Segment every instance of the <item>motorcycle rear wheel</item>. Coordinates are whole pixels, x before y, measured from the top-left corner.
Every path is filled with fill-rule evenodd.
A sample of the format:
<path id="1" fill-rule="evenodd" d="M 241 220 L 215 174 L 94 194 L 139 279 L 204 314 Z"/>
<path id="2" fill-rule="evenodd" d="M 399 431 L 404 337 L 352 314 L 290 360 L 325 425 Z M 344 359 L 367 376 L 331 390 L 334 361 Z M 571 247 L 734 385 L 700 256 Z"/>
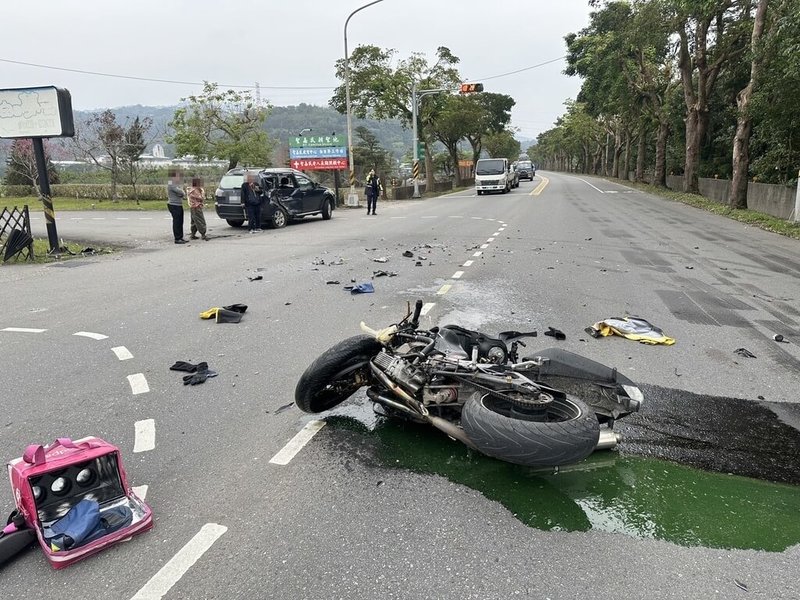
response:
<path id="1" fill-rule="evenodd" d="M 346 339 L 330 348 L 316 359 L 306 370 L 298 381 L 295 391 L 295 403 L 303 411 L 309 413 L 318 413 L 331 409 L 353 395 L 363 384 L 356 381 L 357 373 L 365 368 L 371 358 L 381 350 L 381 344 L 371 336 L 361 335 Z"/>
<path id="2" fill-rule="evenodd" d="M 529 466 L 556 466 L 576 463 L 585 458 L 596 448 L 599 437 L 599 422 L 592 409 L 576 397 L 563 395 L 555 397 L 548 411 L 548 421 L 533 421 L 514 417 L 514 412 L 506 410 L 498 396 L 489 393 L 479 398 L 471 398 L 464 407 L 461 417 L 461 425 L 467 435 L 481 452 L 498 459 L 517 464 Z"/>

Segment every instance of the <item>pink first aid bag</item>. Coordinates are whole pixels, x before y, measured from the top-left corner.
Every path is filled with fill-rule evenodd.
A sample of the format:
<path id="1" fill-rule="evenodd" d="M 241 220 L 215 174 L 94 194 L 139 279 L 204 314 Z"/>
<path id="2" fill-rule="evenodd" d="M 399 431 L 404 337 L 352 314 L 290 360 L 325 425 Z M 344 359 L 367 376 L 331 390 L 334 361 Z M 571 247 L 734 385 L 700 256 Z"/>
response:
<path id="1" fill-rule="evenodd" d="M 15 504 L 24 517 L 26 525 L 36 531 L 38 542 L 51 565 L 58 570 L 134 535 L 150 529 L 153 525 L 152 511 L 148 505 L 134 494 L 128 483 L 118 448 L 96 436 L 73 441 L 68 438 L 60 438 L 48 446 L 30 445 L 22 456 L 9 462 L 8 467 Z M 82 500 L 90 500 L 99 503 L 100 516 L 130 512 L 130 524 L 76 547 L 60 550 L 46 538 L 46 531 Z"/>

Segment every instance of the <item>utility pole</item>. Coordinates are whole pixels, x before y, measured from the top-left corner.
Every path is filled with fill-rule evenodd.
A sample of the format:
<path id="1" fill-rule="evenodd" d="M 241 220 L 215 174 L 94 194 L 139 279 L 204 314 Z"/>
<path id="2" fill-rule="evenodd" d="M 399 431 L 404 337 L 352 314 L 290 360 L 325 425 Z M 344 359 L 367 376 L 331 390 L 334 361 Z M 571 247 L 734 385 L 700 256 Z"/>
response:
<path id="1" fill-rule="evenodd" d="M 357 206 L 358 202 L 358 198 L 355 187 L 355 175 L 353 159 L 351 102 L 350 87 L 350 79 L 349 58 L 347 36 L 347 27 L 350 20 L 356 13 L 383 0 L 373 0 L 350 13 L 345 22 L 344 27 L 344 43 L 346 107 L 348 146 L 348 158 L 350 170 L 349 175 L 350 190 L 348 197 L 347 204 L 351 206 Z"/>
<path id="2" fill-rule="evenodd" d="M 428 95 L 453 91 L 446 89 L 441 89 L 417 90 L 417 85 L 415 81 L 412 87 L 412 119 L 413 143 L 413 170 L 414 190 L 412 195 L 413 199 L 422 197 L 419 190 L 419 147 L 418 120 L 419 104 L 422 98 Z M 426 173 L 426 177 L 430 178 L 430 174 Z"/>

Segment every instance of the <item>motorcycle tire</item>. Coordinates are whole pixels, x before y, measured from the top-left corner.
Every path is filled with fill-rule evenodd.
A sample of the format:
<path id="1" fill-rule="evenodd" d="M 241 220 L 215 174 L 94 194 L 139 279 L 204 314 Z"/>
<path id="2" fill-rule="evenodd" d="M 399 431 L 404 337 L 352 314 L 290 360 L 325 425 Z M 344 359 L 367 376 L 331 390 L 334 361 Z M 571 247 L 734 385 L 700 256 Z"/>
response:
<path id="1" fill-rule="evenodd" d="M 316 359 L 300 377 L 295 390 L 295 404 L 305 413 L 319 413 L 331 409 L 351 396 L 361 386 L 352 381 L 354 373 L 366 365 L 381 349 L 381 344 L 371 336 L 361 335 L 346 339 L 330 348 Z"/>
<path id="2" fill-rule="evenodd" d="M 482 453 L 504 461 L 527 466 L 558 466 L 579 462 L 593 452 L 597 445 L 599 437 L 599 423 L 592 409 L 579 399 L 571 396 L 553 398 L 551 411 L 553 416 L 559 419 L 540 422 L 513 418 L 500 412 L 492 404 L 491 393 L 479 398 L 471 398 L 464 406 L 461 417 L 461 425 L 467 435 Z"/>

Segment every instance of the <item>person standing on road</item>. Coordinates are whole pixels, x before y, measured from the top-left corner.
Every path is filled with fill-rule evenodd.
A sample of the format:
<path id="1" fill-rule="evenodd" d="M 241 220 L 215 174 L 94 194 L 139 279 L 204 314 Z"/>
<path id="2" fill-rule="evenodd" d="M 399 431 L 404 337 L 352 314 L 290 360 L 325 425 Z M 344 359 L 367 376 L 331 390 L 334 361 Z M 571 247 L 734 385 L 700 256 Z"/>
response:
<path id="1" fill-rule="evenodd" d="M 207 228 L 203 210 L 204 206 L 205 192 L 202 179 L 198 178 L 192 178 L 192 186 L 188 191 L 188 200 L 190 209 L 191 221 L 191 239 L 196 239 L 199 232 L 203 240 L 209 240 L 206 234 Z"/>
<path id="2" fill-rule="evenodd" d="M 255 176 L 248 171 L 241 189 L 241 198 L 245 206 L 247 214 L 249 233 L 261 232 L 261 214 L 262 200 L 261 191 L 255 183 Z"/>
<path id="3" fill-rule="evenodd" d="M 184 188 L 182 186 L 182 172 L 172 169 L 169 173 L 169 179 L 167 188 L 168 198 L 167 206 L 172 218 L 172 224 L 174 240 L 174 244 L 185 244 L 186 240 L 183 237 L 184 212 L 183 201 L 186 195 Z"/>
<path id="4" fill-rule="evenodd" d="M 369 216 L 371 208 L 371 215 L 376 215 L 376 207 L 378 196 L 382 193 L 383 188 L 379 178 L 373 168 L 369 172 L 366 183 L 365 194 L 367 201 L 367 213 Z"/>

